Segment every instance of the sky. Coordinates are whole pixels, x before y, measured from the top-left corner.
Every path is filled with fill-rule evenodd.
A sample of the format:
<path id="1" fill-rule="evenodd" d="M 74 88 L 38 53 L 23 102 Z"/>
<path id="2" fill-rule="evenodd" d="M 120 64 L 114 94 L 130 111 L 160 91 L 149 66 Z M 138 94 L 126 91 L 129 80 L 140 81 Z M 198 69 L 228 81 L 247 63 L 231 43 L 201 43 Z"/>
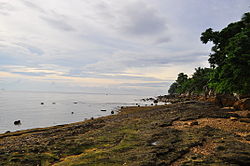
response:
<path id="1" fill-rule="evenodd" d="M 216 30 L 220 30 L 232 22 L 238 21 L 245 12 L 250 12 L 250 0 L 131 0 L 5 0 L 0 0 L 0 89 L 7 90 L 52 91 L 77 92 L 111 93 L 155 95 L 166 94 L 169 87 L 177 77 L 178 73 L 183 72 L 191 76 L 196 67 L 209 67 L 207 60 L 210 52 L 211 44 L 203 45 L 200 40 L 200 34 L 210 27 Z"/>

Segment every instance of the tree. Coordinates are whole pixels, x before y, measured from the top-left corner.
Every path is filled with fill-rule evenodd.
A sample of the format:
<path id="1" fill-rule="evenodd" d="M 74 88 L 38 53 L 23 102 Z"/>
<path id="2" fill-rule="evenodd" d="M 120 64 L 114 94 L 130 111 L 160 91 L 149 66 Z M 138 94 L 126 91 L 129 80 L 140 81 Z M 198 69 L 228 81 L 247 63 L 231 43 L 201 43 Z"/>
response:
<path id="1" fill-rule="evenodd" d="M 212 42 L 215 45 L 211 48 L 212 52 L 209 58 L 209 62 L 212 68 L 214 69 L 211 75 L 211 81 L 209 82 L 209 86 L 219 93 L 229 93 L 250 94 L 250 13 L 245 13 L 240 21 L 230 24 L 225 28 L 220 31 L 214 31 L 210 28 L 203 32 L 201 36 L 201 41 L 204 43 Z"/>
<path id="2" fill-rule="evenodd" d="M 175 81 L 173 84 L 172 83 L 168 91 L 169 94 L 172 95 L 177 93 L 177 89 L 178 85 Z"/>
<path id="3" fill-rule="evenodd" d="M 199 94 L 203 93 L 208 90 L 208 84 L 210 80 L 210 76 L 212 71 L 212 69 L 208 68 L 203 68 L 199 67 L 197 68 L 196 68 L 194 73 L 192 77 L 192 87 L 191 87 L 193 92 Z"/>

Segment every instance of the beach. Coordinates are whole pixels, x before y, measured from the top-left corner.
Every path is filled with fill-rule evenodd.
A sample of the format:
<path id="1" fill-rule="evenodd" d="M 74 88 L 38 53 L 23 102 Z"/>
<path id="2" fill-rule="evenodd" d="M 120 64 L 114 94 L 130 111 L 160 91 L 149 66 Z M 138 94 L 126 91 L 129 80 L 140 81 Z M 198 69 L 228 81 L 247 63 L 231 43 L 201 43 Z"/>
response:
<path id="1" fill-rule="evenodd" d="M 202 101 L 186 101 L 178 103 L 166 105 L 141 107 L 125 107 L 119 110 L 118 114 L 88 120 L 81 122 L 45 128 L 40 128 L 8 133 L 0 135 L 0 165 L 54 165 L 58 166 L 69 165 L 138 165 L 142 166 L 151 165 L 169 165 L 173 166 L 182 165 L 250 165 L 250 119 L 248 116 L 249 111 L 238 111 L 230 107 L 221 108 L 211 103 Z"/>

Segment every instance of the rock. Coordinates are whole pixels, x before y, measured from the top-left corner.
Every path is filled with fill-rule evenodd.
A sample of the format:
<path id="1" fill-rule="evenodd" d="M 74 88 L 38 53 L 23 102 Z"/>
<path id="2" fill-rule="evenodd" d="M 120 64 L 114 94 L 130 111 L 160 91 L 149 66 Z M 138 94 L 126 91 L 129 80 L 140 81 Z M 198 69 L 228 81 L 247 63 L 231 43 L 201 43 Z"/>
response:
<path id="1" fill-rule="evenodd" d="M 74 112 L 71 112 L 71 114 L 74 114 Z"/>
<path id="2" fill-rule="evenodd" d="M 250 98 L 244 98 L 246 99 L 242 99 L 234 103 L 234 108 L 240 110 L 250 110 Z"/>
<path id="3" fill-rule="evenodd" d="M 52 104 L 56 104 L 54 101 Z"/>
<path id="4" fill-rule="evenodd" d="M 20 125 L 21 123 L 21 121 L 19 120 L 15 121 L 14 120 L 14 125 Z"/>
<path id="5" fill-rule="evenodd" d="M 236 117 L 230 117 L 230 120 L 233 121 L 237 121 L 239 119 Z"/>
<path id="6" fill-rule="evenodd" d="M 10 133 L 10 131 L 6 131 L 5 134 Z"/>
<path id="7" fill-rule="evenodd" d="M 76 101 L 72 103 L 77 104 L 79 103 Z"/>
<path id="8" fill-rule="evenodd" d="M 41 102 L 41 105 L 44 105 L 44 102 Z"/>
<path id="9" fill-rule="evenodd" d="M 220 104 L 224 107 L 230 107 L 234 105 L 234 103 L 238 100 L 232 95 L 217 95 L 216 97 Z"/>
<path id="10" fill-rule="evenodd" d="M 199 124 L 198 121 L 194 121 L 189 124 L 191 126 L 198 125 Z"/>
<path id="11" fill-rule="evenodd" d="M 153 103 L 156 104 L 158 103 L 158 100 L 154 100 Z"/>
<path id="12" fill-rule="evenodd" d="M 100 111 L 105 112 L 108 110 L 103 109 Z"/>

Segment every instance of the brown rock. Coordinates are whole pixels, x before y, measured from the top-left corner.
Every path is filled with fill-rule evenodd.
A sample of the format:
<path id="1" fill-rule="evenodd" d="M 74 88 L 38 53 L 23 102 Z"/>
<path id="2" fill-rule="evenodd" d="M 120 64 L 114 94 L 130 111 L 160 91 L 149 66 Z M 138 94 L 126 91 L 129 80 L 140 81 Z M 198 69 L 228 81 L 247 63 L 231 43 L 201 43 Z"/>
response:
<path id="1" fill-rule="evenodd" d="M 233 121 L 237 121 L 239 119 L 236 117 L 230 117 L 230 120 Z"/>
<path id="2" fill-rule="evenodd" d="M 199 124 L 198 121 L 194 121 L 190 123 L 190 126 L 198 125 Z"/>
<path id="3" fill-rule="evenodd" d="M 218 95 L 220 96 L 216 96 L 220 103 L 223 107 L 229 107 L 233 106 L 236 101 L 236 98 L 232 95 Z"/>
<path id="4" fill-rule="evenodd" d="M 234 103 L 234 108 L 240 110 L 250 110 L 250 98 L 245 98 L 243 99 L 242 99 Z"/>

